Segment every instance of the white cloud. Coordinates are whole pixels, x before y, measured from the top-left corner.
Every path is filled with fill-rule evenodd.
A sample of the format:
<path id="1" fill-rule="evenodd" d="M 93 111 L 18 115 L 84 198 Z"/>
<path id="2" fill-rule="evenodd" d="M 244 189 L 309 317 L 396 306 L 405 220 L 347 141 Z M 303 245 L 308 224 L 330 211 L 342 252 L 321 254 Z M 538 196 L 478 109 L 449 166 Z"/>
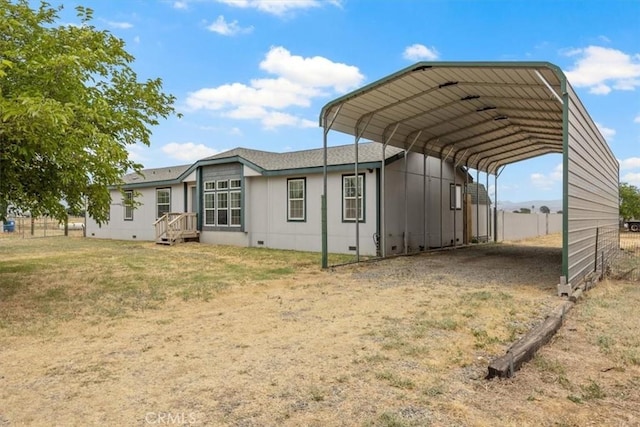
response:
<path id="1" fill-rule="evenodd" d="M 614 90 L 620 90 L 631 91 L 640 86 L 640 54 L 628 54 L 616 49 L 597 46 L 589 46 L 582 49 L 575 49 L 564 52 L 568 56 L 574 56 L 578 58 L 570 70 L 565 73 L 573 86 L 578 87 L 588 87 L 591 94 L 605 95 Z"/>
<path id="2" fill-rule="evenodd" d="M 414 61 L 426 60 L 431 61 L 437 60 L 439 58 L 439 54 L 437 50 L 433 47 L 429 48 L 421 44 L 414 44 L 409 46 L 404 50 L 403 57 L 406 59 Z"/>
<path id="3" fill-rule="evenodd" d="M 341 0 L 255 0 L 216 0 L 220 3 L 235 7 L 244 8 L 252 8 L 270 14 L 278 16 L 282 16 L 294 11 L 321 7 L 327 4 L 330 4 L 339 7 L 341 6 Z"/>
<path id="4" fill-rule="evenodd" d="M 600 131 L 602 135 L 605 139 L 609 141 L 613 139 L 616 134 L 616 130 L 611 128 L 608 128 L 601 124 L 597 122 L 595 122 L 596 126 Z"/>
<path id="5" fill-rule="evenodd" d="M 286 126 L 302 128 L 317 127 L 317 123 L 309 120 L 300 118 L 290 114 L 282 112 L 269 110 L 256 106 L 242 106 L 238 108 L 222 114 L 226 117 L 237 119 L 249 119 L 260 120 L 265 129 L 272 130 L 278 127 Z"/>
<path id="6" fill-rule="evenodd" d="M 173 2 L 173 8 L 178 9 L 184 10 L 188 8 L 188 5 L 186 1 L 179 1 L 179 0 Z"/>
<path id="7" fill-rule="evenodd" d="M 139 163 L 143 163 L 144 161 L 148 160 L 146 155 L 145 155 L 148 148 L 147 146 L 140 144 L 135 144 L 127 146 L 127 150 L 129 154 L 129 160 Z"/>
<path id="8" fill-rule="evenodd" d="M 221 152 L 212 148 L 208 147 L 203 144 L 196 144 L 192 142 L 180 143 L 172 142 L 163 146 L 162 149 L 163 153 L 164 153 L 172 158 L 182 161 L 191 162 L 214 155 Z"/>
<path id="9" fill-rule="evenodd" d="M 288 80 L 307 87 L 332 87 L 338 92 L 345 92 L 360 85 L 364 78 L 357 67 L 331 61 L 321 56 L 305 57 L 290 54 L 288 50 L 282 47 L 272 47 L 260 64 L 260 68 L 272 74 L 281 76 Z"/>
<path id="10" fill-rule="evenodd" d="M 303 127 L 318 126 L 315 122 L 297 117 L 282 111 L 291 107 L 310 107 L 314 99 L 344 92 L 360 85 L 365 78 L 356 67 L 331 61 L 323 57 L 305 57 L 293 55 L 283 47 L 272 47 L 258 67 L 263 70 L 275 75 L 275 78 L 259 78 L 250 80 L 249 84 L 239 83 L 231 83 L 212 88 L 203 88 L 189 94 L 186 101 L 188 107 L 195 110 L 202 109 L 214 110 L 229 118 L 260 120 L 265 128 L 274 128 L 280 126 L 292 126 Z"/>
<path id="11" fill-rule="evenodd" d="M 234 106 L 249 107 L 264 107 L 282 109 L 291 106 L 300 106 L 305 107 L 310 105 L 310 100 L 315 94 L 313 88 L 306 88 L 283 79 L 270 80 L 263 79 L 261 80 L 252 80 L 250 86 L 240 83 L 225 84 L 216 88 L 204 88 L 190 94 L 186 101 L 188 106 L 194 109 L 202 109 L 219 110 Z"/>
<path id="12" fill-rule="evenodd" d="M 621 177 L 620 182 L 625 182 L 632 185 L 639 186 L 640 186 L 640 173 L 636 173 L 630 172 Z"/>
<path id="13" fill-rule="evenodd" d="M 231 22 L 227 22 L 224 17 L 225 16 L 219 15 L 216 21 L 209 25 L 207 29 L 218 34 L 228 36 L 233 36 L 239 34 L 247 34 L 253 32 L 253 27 L 240 27 L 237 20 Z"/>
<path id="14" fill-rule="evenodd" d="M 638 115 L 634 118 L 634 123 L 640 123 L 640 114 Z"/>
<path id="15" fill-rule="evenodd" d="M 139 44 L 141 40 L 139 36 L 135 36 L 133 40 L 135 42 L 133 43 Z"/>
<path id="16" fill-rule="evenodd" d="M 563 172 L 563 168 L 562 164 L 558 164 L 551 172 L 547 174 L 539 173 L 531 173 L 530 178 L 531 184 L 536 188 L 542 190 L 552 190 L 556 184 L 562 180 Z"/>
<path id="17" fill-rule="evenodd" d="M 114 28 L 121 29 L 128 29 L 133 28 L 133 24 L 126 22 L 106 21 L 107 25 L 108 25 Z"/>
<path id="18" fill-rule="evenodd" d="M 640 169 L 640 157 L 632 157 L 630 158 L 625 159 L 621 160 L 618 160 L 620 167 L 621 170 L 636 169 Z"/>

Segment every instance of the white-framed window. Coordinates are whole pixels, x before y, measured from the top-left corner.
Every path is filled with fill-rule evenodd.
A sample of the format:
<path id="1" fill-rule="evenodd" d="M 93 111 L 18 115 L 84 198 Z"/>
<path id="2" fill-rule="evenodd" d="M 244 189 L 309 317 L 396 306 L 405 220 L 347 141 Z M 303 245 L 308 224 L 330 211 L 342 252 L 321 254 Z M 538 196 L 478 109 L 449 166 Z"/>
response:
<path id="1" fill-rule="evenodd" d="M 204 224 L 207 226 L 215 226 L 215 193 L 210 192 L 204 194 Z"/>
<path id="2" fill-rule="evenodd" d="M 306 178 L 294 178 L 287 180 L 287 221 L 306 221 Z"/>
<path id="3" fill-rule="evenodd" d="M 231 191 L 229 193 L 230 201 L 229 199 L 230 215 L 230 226 L 241 226 L 241 191 Z"/>
<path id="4" fill-rule="evenodd" d="M 461 185 L 455 184 L 450 184 L 450 210 L 458 210 L 462 209 L 462 189 Z"/>
<path id="5" fill-rule="evenodd" d="M 171 188 L 157 188 L 156 191 L 156 217 L 157 219 L 170 212 L 171 202 Z"/>
<path id="6" fill-rule="evenodd" d="M 229 192 L 220 192 L 220 191 L 216 193 L 216 211 L 217 215 L 216 222 L 218 226 L 229 226 L 229 205 L 228 200 Z"/>
<path id="7" fill-rule="evenodd" d="M 124 220 L 131 221 L 134 219 L 134 195 L 132 190 L 128 190 L 124 192 L 123 207 L 124 205 Z"/>
<path id="8" fill-rule="evenodd" d="M 343 221 L 356 221 L 356 214 L 359 222 L 364 222 L 364 204 L 365 200 L 364 187 L 364 174 L 360 174 L 356 177 L 355 175 L 343 175 Z"/>
<path id="9" fill-rule="evenodd" d="M 203 225 L 209 227 L 242 227 L 242 180 L 237 178 L 206 181 L 204 184 L 204 204 L 203 211 L 204 221 Z"/>

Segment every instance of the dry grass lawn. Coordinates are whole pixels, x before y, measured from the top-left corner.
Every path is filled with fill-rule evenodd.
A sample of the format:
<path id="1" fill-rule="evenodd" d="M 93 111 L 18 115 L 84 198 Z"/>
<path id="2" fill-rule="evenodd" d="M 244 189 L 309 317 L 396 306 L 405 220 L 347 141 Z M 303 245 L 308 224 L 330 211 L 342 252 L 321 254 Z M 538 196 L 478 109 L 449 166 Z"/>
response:
<path id="1" fill-rule="evenodd" d="M 510 380 L 484 380 L 490 358 L 502 355 L 507 347 L 561 301 L 555 294 L 560 267 L 559 236 L 553 236 L 517 244 L 497 244 L 320 270 L 318 254 L 189 244 L 167 247 L 146 243 L 67 238 L 0 240 L 0 425 L 223 425 L 246 426 L 535 426 L 640 425 L 640 284 L 629 282 L 602 281 L 580 301 L 555 339 Z"/>

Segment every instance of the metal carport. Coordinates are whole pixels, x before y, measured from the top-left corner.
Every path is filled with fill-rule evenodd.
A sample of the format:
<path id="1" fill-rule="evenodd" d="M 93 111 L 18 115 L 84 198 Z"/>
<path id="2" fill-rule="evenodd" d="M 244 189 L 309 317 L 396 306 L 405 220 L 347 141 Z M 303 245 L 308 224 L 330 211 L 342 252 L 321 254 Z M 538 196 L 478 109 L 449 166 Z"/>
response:
<path id="1" fill-rule="evenodd" d="M 334 100 L 323 106 L 320 116 L 320 125 L 324 131 L 323 143 L 326 151 L 329 131 L 333 130 L 353 135 L 357 172 L 357 146 L 361 139 L 370 140 L 431 156 L 486 173 L 496 178 L 507 164 L 551 153 L 561 153 L 563 157 L 563 261 L 559 291 L 576 286 L 584 277 L 607 263 L 618 242 L 618 163 L 601 134 L 559 67 L 547 62 L 420 62 Z M 323 209 L 323 266 L 327 267 L 327 212 Z M 327 174 L 325 165 L 323 200 L 327 197 Z M 358 224 L 356 220 L 356 242 L 358 242 Z M 381 220 L 384 228 L 384 211 Z M 384 207 L 384 191 L 381 196 Z"/>

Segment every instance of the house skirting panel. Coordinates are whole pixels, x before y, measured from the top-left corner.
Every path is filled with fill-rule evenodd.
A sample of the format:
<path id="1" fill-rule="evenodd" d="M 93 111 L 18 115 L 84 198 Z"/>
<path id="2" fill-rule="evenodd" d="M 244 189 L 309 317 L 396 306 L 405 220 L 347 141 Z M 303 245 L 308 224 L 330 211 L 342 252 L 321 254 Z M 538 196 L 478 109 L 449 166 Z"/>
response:
<path id="1" fill-rule="evenodd" d="M 249 239 L 247 234 L 243 232 L 207 231 L 202 231 L 200 235 L 200 242 L 203 243 L 210 244 L 227 245 L 245 247 L 249 246 Z"/>

